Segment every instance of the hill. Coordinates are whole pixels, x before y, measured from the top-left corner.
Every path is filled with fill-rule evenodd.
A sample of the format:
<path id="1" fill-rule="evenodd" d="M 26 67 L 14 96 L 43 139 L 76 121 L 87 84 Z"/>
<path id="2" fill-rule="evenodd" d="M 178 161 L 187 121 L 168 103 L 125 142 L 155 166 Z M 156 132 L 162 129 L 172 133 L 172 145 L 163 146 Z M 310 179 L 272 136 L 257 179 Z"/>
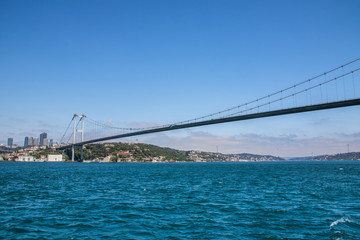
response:
<path id="1" fill-rule="evenodd" d="M 0 146 L 0 153 L 10 153 L 15 151 L 21 148 L 19 147 L 9 148 L 5 146 Z"/>
<path id="2" fill-rule="evenodd" d="M 169 148 L 165 148 L 149 144 L 137 143 L 123 143 L 107 143 L 89 144 L 84 147 L 83 159 L 88 160 L 115 162 L 164 162 L 168 161 L 197 162 L 232 161 L 280 161 L 285 159 L 268 155 L 258 155 L 245 153 L 239 154 L 227 154 L 197 151 L 183 151 Z M 81 154 L 80 149 L 76 149 L 75 154 L 75 159 L 80 159 Z M 71 150 L 69 149 L 64 151 L 71 159 Z"/>
<path id="3" fill-rule="evenodd" d="M 117 162 L 137 162 L 160 161 L 166 160 L 169 161 L 185 161 L 189 160 L 186 155 L 188 152 L 168 148 L 164 148 L 153 145 L 139 143 L 135 144 L 131 143 L 100 143 L 96 144 L 89 144 L 84 147 L 84 160 L 95 160 Z M 80 149 L 76 149 L 75 154 L 75 159 L 80 159 L 81 154 Z M 64 151 L 71 159 L 71 150 L 69 149 Z"/>

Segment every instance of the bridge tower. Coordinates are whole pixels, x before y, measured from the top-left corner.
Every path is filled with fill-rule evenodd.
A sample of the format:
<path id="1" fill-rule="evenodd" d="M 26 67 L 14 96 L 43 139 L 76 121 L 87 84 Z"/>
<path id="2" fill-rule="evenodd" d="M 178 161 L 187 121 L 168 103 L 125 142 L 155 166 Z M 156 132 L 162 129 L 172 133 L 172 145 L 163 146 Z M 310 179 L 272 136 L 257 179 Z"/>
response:
<path id="1" fill-rule="evenodd" d="M 75 149 L 76 138 L 76 134 L 77 132 L 81 132 L 81 142 L 85 141 L 84 140 L 84 119 L 86 116 L 84 114 L 80 115 L 74 114 L 73 119 L 74 124 L 73 133 L 73 137 L 72 154 L 72 161 L 74 161 Z M 77 129 L 76 120 L 76 118 L 79 118 L 79 122 L 81 122 L 81 129 Z M 83 159 L 83 145 L 81 145 L 81 162 Z"/>

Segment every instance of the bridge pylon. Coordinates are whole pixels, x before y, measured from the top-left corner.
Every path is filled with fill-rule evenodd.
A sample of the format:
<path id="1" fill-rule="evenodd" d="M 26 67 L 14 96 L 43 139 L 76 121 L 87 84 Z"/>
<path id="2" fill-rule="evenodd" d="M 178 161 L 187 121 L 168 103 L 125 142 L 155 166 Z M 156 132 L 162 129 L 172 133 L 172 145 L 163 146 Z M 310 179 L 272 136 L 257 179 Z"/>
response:
<path id="1" fill-rule="evenodd" d="M 73 119 L 74 124 L 73 131 L 73 136 L 72 153 L 72 160 L 74 163 L 75 159 L 74 160 L 75 153 L 75 149 L 76 137 L 76 133 L 81 133 L 81 142 L 85 141 L 84 140 L 84 118 L 86 117 L 83 113 L 82 115 L 74 114 Z M 77 129 L 76 120 L 76 118 L 79 118 L 79 124 L 81 121 L 81 129 Z M 81 145 L 81 161 L 83 161 L 83 145 Z"/>

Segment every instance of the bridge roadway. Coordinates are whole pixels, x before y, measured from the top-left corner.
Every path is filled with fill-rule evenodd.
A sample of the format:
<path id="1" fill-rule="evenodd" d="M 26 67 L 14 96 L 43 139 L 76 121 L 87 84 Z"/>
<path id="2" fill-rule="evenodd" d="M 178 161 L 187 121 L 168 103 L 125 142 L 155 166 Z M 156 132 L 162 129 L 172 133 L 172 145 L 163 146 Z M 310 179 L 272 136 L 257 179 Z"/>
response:
<path id="1" fill-rule="evenodd" d="M 190 123 L 175 125 L 170 125 L 168 126 L 145 130 L 122 134 L 90 140 L 82 142 L 76 143 L 75 146 L 81 146 L 87 144 L 104 141 L 115 139 L 128 137 L 148 134 L 153 133 L 169 131 L 180 129 L 196 127 L 223 123 L 230 122 L 248 120 L 252 119 L 283 115 L 314 111 L 330 109 L 346 107 L 360 105 L 360 98 L 348 100 L 326 103 L 306 106 L 270 111 L 250 114 L 244 115 L 221 118 Z M 57 148 L 58 149 L 64 149 L 72 147 L 74 145 L 70 144 Z"/>

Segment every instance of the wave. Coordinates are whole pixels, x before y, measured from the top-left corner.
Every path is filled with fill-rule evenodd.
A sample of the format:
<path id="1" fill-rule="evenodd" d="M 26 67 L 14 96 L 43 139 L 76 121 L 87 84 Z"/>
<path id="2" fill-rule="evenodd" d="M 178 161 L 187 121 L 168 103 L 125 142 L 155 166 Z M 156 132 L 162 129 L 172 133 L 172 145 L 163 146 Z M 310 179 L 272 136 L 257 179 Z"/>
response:
<path id="1" fill-rule="evenodd" d="M 340 223 L 348 223 L 346 222 L 350 223 L 354 221 L 349 220 L 349 218 L 347 217 L 343 217 L 331 223 L 330 227 L 330 231 L 331 230 Z"/>
<path id="2" fill-rule="evenodd" d="M 360 223 L 359 223 L 355 221 L 349 217 L 347 216 L 345 216 L 331 223 L 330 228 L 330 230 L 335 230 L 335 228 L 337 228 L 336 230 L 341 230 L 346 232 L 349 231 L 355 231 L 353 230 L 359 231 L 360 227 Z"/>

